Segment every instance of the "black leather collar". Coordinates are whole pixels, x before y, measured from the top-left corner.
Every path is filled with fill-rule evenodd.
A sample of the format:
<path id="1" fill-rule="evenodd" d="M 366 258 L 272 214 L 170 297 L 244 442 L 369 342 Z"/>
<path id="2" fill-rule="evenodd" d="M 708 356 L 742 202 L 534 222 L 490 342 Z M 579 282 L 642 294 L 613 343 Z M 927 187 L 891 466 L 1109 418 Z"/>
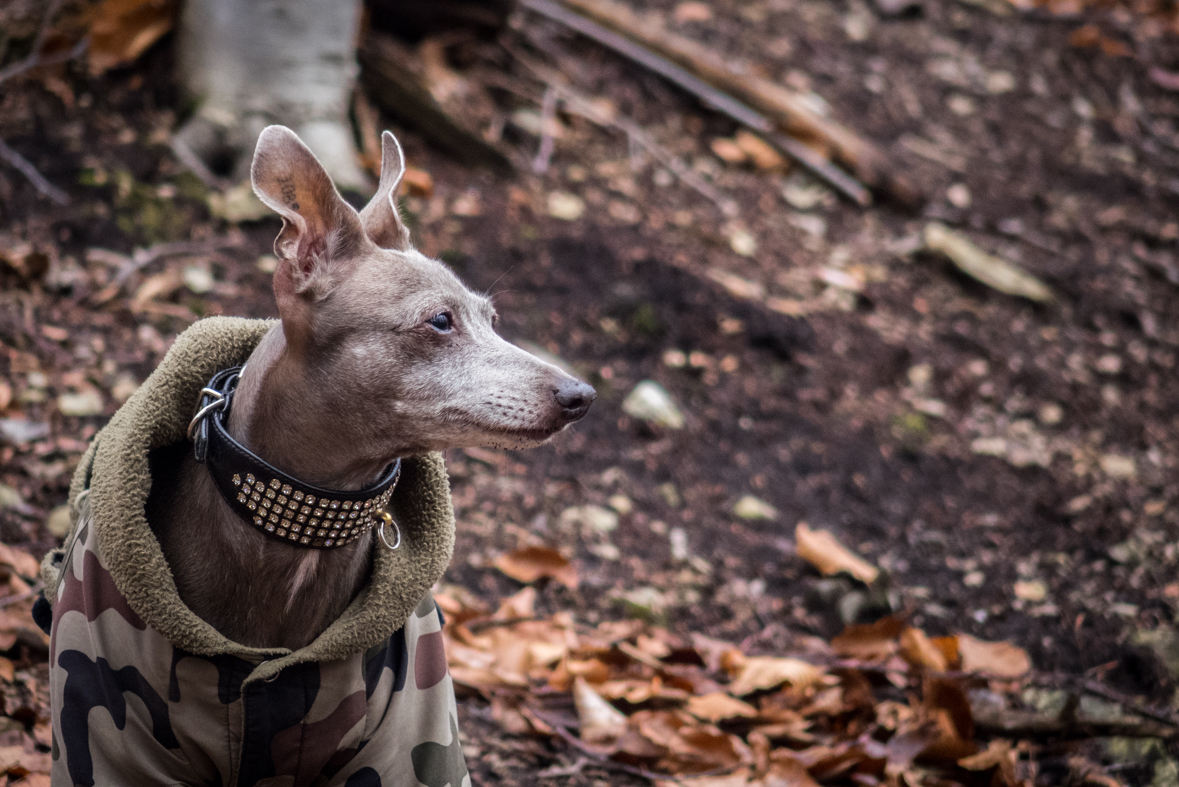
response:
<path id="1" fill-rule="evenodd" d="M 400 474 L 401 460 L 395 460 L 381 481 L 369 488 L 351 492 L 328 490 L 300 481 L 270 465 L 231 437 L 225 427 L 242 366 L 218 372 L 201 392 L 197 413 L 189 427 L 189 436 L 193 441 L 196 460 L 206 465 L 221 495 L 240 517 L 263 532 L 288 544 L 316 548 L 331 548 L 343 546 L 355 540 L 374 527 L 392 521 L 386 510 Z M 382 529 L 382 540 L 389 546 Z"/>

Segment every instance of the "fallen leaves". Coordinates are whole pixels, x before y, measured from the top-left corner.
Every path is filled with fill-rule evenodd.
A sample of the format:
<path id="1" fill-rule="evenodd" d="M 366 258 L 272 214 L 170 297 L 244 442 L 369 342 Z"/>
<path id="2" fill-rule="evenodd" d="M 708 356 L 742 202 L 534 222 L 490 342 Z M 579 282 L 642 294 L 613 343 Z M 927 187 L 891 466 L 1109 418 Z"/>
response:
<path id="1" fill-rule="evenodd" d="M 942 254 L 964 273 L 982 283 L 1001 292 L 1039 302 L 1051 302 L 1054 297 L 1052 291 L 1044 283 L 1007 261 L 984 252 L 965 236 L 940 224 L 932 222 L 925 227 L 924 240 L 927 250 Z"/>
<path id="2" fill-rule="evenodd" d="M 879 570 L 845 548 L 829 533 L 823 530 L 813 530 L 805 523 L 799 523 L 795 529 L 796 549 L 798 555 L 809 562 L 823 574 L 829 576 L 844 572 L 867 584 L 874 583 L 879 575 Z"/>
<path id="3" fill-rule="evenodd" d="M 526 584 L 531 583 L 543 578 L 551 578 L 571 589 L 576 589 L 578 582 L 577 570 L 567 559 L 554 549 L 546 547 L 533 546 L 523 548 L 496 558 L 493 565 L 509 577 Z"/>
<path id="4" fill-rule="evenodd" d="M 179 5 L 173 0 L 105 0 L 97 8 L 90 28 L 89 64 L 92 74 L 98 75 L 112 68 L 130 63 L 173 28 Z"/>
<path id="5" fill-rule="evenodd" d="M 969 692 L 994 677 L 990 692 L 1010 691 L 1031 666 L 1026 653 L 1009 643 L 984 642 L 964 635 L 934 638 L 894 617 L 848 629 L 826 649 L 810 647 L 806 654 L 746 654 L 738 646 L 696 634 L 688 642 L 667 630 L 638 621 L 608 621 L 593 627 L 580 626 L 567 611 L 546 618 L 535 615 L 536 592 L 530 587 L 504 600 L 493 613 L 452 588 L 438 599 L 447 616 L 445 632 L 452 676 L 460 692 L 477 692 L 491 701 L 492 716 L 513 733 L 560 737 L 597 760 L 697 787 L 814 787 L 834 781 L 866 785 L 934 783 L 950 786 L 983 783 L 999 787 L 1025 787 L 1012 741 L 990 742 L 981 754 Z M 909 692 L 907 704 L 886 697 L 898 688 Z"/>

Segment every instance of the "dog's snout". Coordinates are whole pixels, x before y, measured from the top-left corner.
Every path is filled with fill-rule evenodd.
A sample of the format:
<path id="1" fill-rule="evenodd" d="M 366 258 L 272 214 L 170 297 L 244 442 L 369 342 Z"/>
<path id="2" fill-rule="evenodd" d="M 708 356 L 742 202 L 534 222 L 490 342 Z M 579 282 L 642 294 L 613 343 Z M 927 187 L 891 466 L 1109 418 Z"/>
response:
<path id="1" fill-rule="evenodd" d="M 562 415 L 570 422 L 578 419 L 585 415 L 589 408 L 596 398 L 596 392 L 593 387 L 581 381 L 570 378 L 560 382 L 554 390 L 554 396 L 557 403 L 562 409 Z"/>

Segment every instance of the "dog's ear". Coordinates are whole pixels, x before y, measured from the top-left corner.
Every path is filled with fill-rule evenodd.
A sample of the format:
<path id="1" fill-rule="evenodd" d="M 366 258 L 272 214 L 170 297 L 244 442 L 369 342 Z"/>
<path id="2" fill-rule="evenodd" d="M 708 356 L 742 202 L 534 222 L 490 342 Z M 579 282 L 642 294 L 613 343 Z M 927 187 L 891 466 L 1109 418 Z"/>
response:
<path id="1" fill-rule="evenodd" d="M 325 297 L 346 275 L 360 249 L 367 241 L 357 212 L 342 199 L 324 168 L 309 148 L 287 127 L 272 125 L 263 130 L 257 144 L 251 169 L 252 187 L 262 202 L 280 214 L 283 219 L 283 229 L 275 240 L 274 251 L 280 262 L 275 278 L 275 291 L 281 314 L 293 298 L 319 300 Z"/>
<path id="2" fill-rule="evenodd" d="M 405 158 L 399 143 L 391 132 L 385 130 L 382 135 L 382 165 L 378 190 L 360 214 L 364 230 L 372 241 L 382 248 L 406 251 L 411 247 L 409 232 L 401 220 L 397 205 L 397 191 L 406 170 Z"/>

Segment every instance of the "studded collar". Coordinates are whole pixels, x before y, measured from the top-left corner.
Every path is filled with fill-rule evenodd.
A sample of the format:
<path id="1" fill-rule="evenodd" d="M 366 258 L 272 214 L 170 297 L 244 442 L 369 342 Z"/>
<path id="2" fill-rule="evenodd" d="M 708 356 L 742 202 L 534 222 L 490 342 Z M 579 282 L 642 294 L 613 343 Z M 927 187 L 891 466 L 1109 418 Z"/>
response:
<path id="1" fill-rule="evenodd" d="M 377 485 L 357 491 L 334 491 L 308 484 L 273 467 L 234 439 L 225 428 L 234 393 L 244 367 L 235 367 L 218 372 L 201 392 L 197 412 L 189 426 L 189 437 L 193 440 L 195 458 L 206 465 L 220 493 L 237 515 L 264 533 L 288 544 L 320 549 L 340 547 L 353 542 L 376 525 L 384 543 L 391 548 L 382 528 L 386 524 L 395 525 L 387 512 L 389 501 L 400 475 L 401 460 L 397 458 Z"/>

